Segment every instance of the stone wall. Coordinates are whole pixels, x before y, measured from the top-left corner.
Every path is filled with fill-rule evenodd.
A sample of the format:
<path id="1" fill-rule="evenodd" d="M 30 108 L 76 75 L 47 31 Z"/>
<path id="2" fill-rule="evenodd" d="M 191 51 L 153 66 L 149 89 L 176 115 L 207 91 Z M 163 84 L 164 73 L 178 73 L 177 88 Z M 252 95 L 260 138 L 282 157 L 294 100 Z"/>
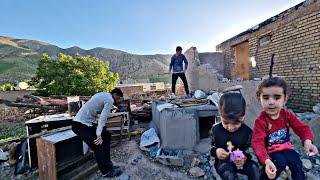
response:
<path id="1" fill-rule="evenodd" d="M 249 51 L 250 57 L 254 57 L 257 67 L 249 67 L 250 79 L 257 77 L 262 77 L 269 74 L 270 59 L 274 53 L 274 63 L 273 73 L 284 77 L 291 88 L 292 94 L 289 99 L 288 107 L 298 111 L 312 111 L 312 106 L 320 102 L 320 0 L 308 0 L 278 15 L 273 17 L 256 27 L 251 28 L 251 30 L 234 37 L 217 46 L 217 51 L 224 52 L 226 72 L 224 75 L 229 78 L 233 78 L 232 74 L 234 66 L 232 63 L 234 60 L 234 47 L 238 44 L 242 42 L 248 41 L 249 45 Z M 270 38 L 265 43 L 261 44 L 261 39 L 265 37 Z"/>
<path id="2" fill-rule="evenodd" d="M 200 89 L 205 91 L 209 91 L 213 89 L 215 89 L 214 88 L 213 84 L 217 82 L 218 82 L 217 75 L 218 72 L 211 64 L 203 62 L 204 64 L 201 63 L 201 60 L 198 52 L 195 47 L 192 47 L 186 51 L 185 55 L 188 60 L 188 69 L 186 73 L 190 91 L 193 92 L 196 90 Z M 205 61 L 210 61 L 209 58 L 205 58 Z M 211 63 L 214 64 L 216 63 Z"/>
<path id="3" fill-rule="evenodd" d="M 223 75 L 225 72 L 224 59 L 224 55 L 223 53 L 215 52 L 208 52 L 204 53 L 199 53 L 199 56 L 200 64 L 209 64 L 215 69 L 219 72 L 218 73 Z"/>

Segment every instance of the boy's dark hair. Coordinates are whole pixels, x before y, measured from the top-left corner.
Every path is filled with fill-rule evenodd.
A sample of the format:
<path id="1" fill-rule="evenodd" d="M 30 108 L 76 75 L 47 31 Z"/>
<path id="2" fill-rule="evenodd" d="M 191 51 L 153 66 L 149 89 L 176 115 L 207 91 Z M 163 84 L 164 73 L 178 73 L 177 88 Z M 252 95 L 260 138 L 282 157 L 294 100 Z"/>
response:
<path id="1" fill-rule="evenodd" d="M 241 93 L 231 92 L 229 92 L 224 94 L 220 97 L 219 104 L 219 111 L 222 117 L 226 118 L 228 121 L 239 122 L 240 117 L 244 116 L 245 115 L 246 107 L 246 102 Z"/>
<path id="2" fill-rule="evenodd" d="M 258 100 L 260 100 L 260 96 L 262 92 L 262 90 L 263 88 L 274 87 L 274 86 L 283 88 L 283 92 L 285 96 L 289 95 L 289 92 L 290 90 L 285 80 L 279 77 L 270 77 L 272 78 L 264 79 L 263 81 L 259 86 L 257 91 L 256 94 Z"/>
<path id="3" fill-rule="evenodd" d="M 176 51 L 182 51 L 182 48 L 179 46 L 177 46 L 176 49 Z"/>
<path id="4" fill-rule="evenodd" d="M 115 93 L 121 97 L 123 97 L 123 91 L 122 93 L 121 89 L 117 88 L 114 88 L 111 92 L 111 94 L 114 94 Z"/>

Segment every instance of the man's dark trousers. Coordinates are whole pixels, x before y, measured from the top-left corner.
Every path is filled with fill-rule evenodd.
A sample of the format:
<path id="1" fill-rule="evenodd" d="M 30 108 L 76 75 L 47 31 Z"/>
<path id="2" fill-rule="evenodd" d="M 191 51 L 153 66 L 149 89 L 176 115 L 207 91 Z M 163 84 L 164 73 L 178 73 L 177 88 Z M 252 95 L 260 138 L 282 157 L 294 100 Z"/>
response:
<path id="1" fill-rule="evenodd" d="M 83 123 L 73 121 L 72 124 L 72 128 L 73 132 L 79 136 L 94 152 L 95 156 L 98 166 L 99 170 L 104 174 L 108 173 L 111 167 L 112 167 L 112 163 L 110 159 L 110 141 L 111 135 L 104 126 L 101 136 L 104 142 L 100 145 L 95 145 L 93 141 L 97 138 L 96 133 L 96 126 L 89 126 L 82 124 Z"/>
<path id="2" fill-rule="evenodd" d="M 175 95 L 175 90 L 176 82 L 178 78 L 179 76 L 183 82 L 186 94 L 188 95 L 189 93 L 188 85 L 187 80 L 185 74 L 186 73 L 173 73 L 172 76 L 172 91 Z"/>

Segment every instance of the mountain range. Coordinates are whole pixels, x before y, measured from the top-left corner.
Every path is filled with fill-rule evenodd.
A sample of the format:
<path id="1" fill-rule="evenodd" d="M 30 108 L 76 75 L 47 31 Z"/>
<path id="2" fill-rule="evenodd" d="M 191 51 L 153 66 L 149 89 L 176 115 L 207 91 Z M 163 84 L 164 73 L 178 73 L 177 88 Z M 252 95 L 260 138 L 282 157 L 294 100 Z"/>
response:
<path id="1" fill-rule="evenodd" d="M 29 79 L 35 76 L 37 65 L 43 53 L 45 53 L 54 58 L 58 56 L 59 53 L 62 53 L 73 56 L 77 54 L 85 56 L 88 55 L 100 58 L 102 60 L 109 61 L 111 71 L 119 73 L 122 80 L 126 82 L 143 81 L 155 81 L 160 80 L 168 83 L 170 79 L 169 75 L 163 75 L 163 73 L 168 71 L 171 55 L 166 54 L 142 55 L 131 54 L 123 51 L 99 47 L 88 50 L 86 50 L 76 46 L 65 49 L 59 47 L 48 43 L 36 40 L 18 39 L 4 36 L 0 36 L 0 84 L 7 82 L 11 82 L 11 83 Z"/>

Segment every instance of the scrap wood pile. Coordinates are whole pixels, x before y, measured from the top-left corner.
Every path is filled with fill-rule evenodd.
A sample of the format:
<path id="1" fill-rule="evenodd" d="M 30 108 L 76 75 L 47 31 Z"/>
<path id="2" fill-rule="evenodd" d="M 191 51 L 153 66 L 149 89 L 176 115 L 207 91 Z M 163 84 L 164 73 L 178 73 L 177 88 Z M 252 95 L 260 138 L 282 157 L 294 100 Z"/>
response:
<path id="1" fill-rule="evenodd" d="M 130 107 L 131 117 L 134 119 L 144 121 L 150 121 L 152 116 L 152 107 L 151 109 L 153 99 L 167 99 L 165 98 L 169 97 L 169 92 L 165 90 L 166 91 L 155 91 L 143 93 L 136 94 L 132 94 L 128 95 L 128 99 L 130 99 Z"/>
<path id="2" fill-rule="evenodd" d="M 186 107 L 198 105 L 202 105 L 209 104 L 209 99 L 201 99 L 190 98 L 186 99 L 175 99 L 170 102 L 171 103 L 177 105 L 179 107 Z"/>
<path id="3" fill-rule="evenodd" d="M 15 102 L 3 99 L 0 99 L 0 104 L 4 104 L 7 105 L 5 106 L 23 108 L 20 110 L 24 110 L 25 114 L 32 114 L 30 113 L 37 114 L 41 114 L 44 112 L 47 114 L 51 112 L 51 113 L 55 113 L 64 112 L 69 109 L 68 108 L 68 103 L 67 96 L 61 96 L 55 95 L 47 97 L 43 97 L 32 95 L 25 95 L 22 97 L 18 97 Z M 90 97 L 88 96 L 81 96 L 80 95 L 79 100 L 83 102 L 88 101 Z"/>
<path id="4" fill-rule="evenodd" d="M 67 100 L 65 96 L 58 96 L 42 97 L 31 95 L 26 95 L 22 97 L 24 98 L 17 98 L 15 102 L 13 102 L 6 100 L 0 100 L 0 103 L 6 104 L 7 106 L 22 107 L 37 108 L 52 109 L 52 106 L 58 106 L 64 108 L 68 107 L 67 106 Z"/>
<path id="5" fill-rule="evenodd" d="M 142 104 L 133 104 L 130 106 L 131 112 L 131 116 L 134 120 L 135 119 L 143 121 L 147 121 L 151 120 L 152 112 L 151 105 L 151 101 L 149 101 Z"/>

